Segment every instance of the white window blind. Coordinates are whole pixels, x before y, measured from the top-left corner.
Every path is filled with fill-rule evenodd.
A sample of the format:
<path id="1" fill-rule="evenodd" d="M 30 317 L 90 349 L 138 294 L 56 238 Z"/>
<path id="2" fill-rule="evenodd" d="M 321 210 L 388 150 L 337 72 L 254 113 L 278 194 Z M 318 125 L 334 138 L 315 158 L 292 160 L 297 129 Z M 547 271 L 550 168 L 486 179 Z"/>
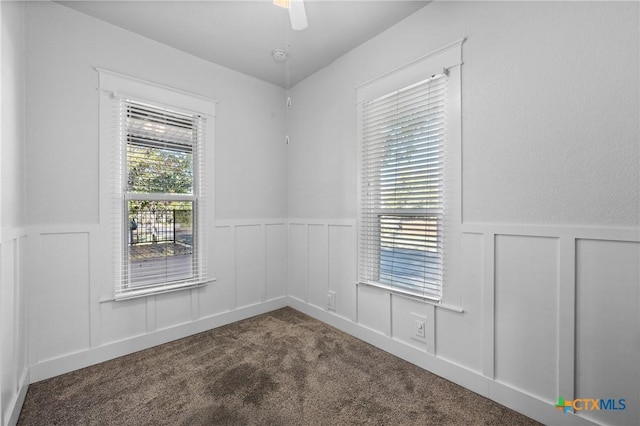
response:
<path id="1" fill-rule="evenodd" d="M 390 288 L 395 291 L 429 299 L 440 300 L 442 295 L 443 235 L 443 184 L 447 75 L 441 74 L 361 104 L 361 182 L 359 279 L 362 283 Z"/>
<path id="2" fill-rule="evenodd" d="M 205 245 L 205 156 L 207 119 L 200 115 L 124 98 L 116 99 L 116 141 L 114 145 L 116 165 L 113 175 L 114 200 L 113 204 L 114 256 L 116 271 L 116 299 L 135 297 L 153 293 L 158 293 L 201 284 L 207 281 Z"/>

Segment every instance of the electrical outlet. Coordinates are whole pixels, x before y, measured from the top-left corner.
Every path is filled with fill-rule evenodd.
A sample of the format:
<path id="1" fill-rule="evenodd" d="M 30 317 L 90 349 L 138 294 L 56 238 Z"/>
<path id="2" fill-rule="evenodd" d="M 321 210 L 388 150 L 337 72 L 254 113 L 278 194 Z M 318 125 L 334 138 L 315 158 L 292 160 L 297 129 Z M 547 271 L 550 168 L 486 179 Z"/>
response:
<path id="1" fill-rule="evenodd" d="M 426 325 L 425 327 L 425 322 L 420 320 L 414 320 L 414 333 L 416 337 L 425 338 L 425 331 Z"/>
<path id="2" fill-rule="evenodd" d="M 329 291 L 327 295 L 327 309 L 333 311 L 337 310 L 336 309 L 336 293 L 333 291 Z"/>

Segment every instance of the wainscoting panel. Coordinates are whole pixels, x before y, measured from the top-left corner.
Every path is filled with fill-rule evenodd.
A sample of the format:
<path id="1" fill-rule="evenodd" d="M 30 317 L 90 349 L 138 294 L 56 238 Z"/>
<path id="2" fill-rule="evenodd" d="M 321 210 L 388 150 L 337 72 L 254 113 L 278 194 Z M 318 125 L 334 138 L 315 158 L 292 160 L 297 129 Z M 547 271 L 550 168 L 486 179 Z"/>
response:
<path id="1" fill-rule="evenodd" d="M 97 248 L 102 246 L 100 229 L 98 225 L 81 225 L 33 228 L 33 240 L 29 254 L 34 261 L 30 293 L 31 317 L 29 334 L 31 343 L 30 362 L 33 380 L 40 380 L 108 359 L 178 338 L 273 309 L 284 306 L 286 253 L 286 220 L 256 220 L 216 222 L 209 268 L 209 277 L 215 279 L 202 288 L 181 290 L 163 294 L 116 302 L 113 298 L 113 285 L 103 272 L 109 270 L 108 258 Z"/>
<path id="2" fill-rule="evenodd" d="M 376 288 L 356 285 L 357 245 L 355 220 L 299 220 L 289 221 L 261 220 L 216 223 L 211 272 L 218 279 L 203 288 L 120 302 L 104 299 L 103 277 L 96 272 L 105 261 L 96 247 L 100 241 L 97 225 L 33 229 L 25 256 L 34 259 L 29 275 L 29 308 L 30 372 L 20 378 L 12 378 L 10 387 L 2 390 L 18 397 L 24 389 L 15 381 L 39 380 L 290 304 L 375 345 L 547 424 L 640 424 L 638 384 L 640 380 L 640 291 L 640 233 L 638 229 L 462 224 L 459 306 L 418 302 Z M 626 410 L 581 411 L 575 415 L 562 414 L 553 406 L 558 397 L 626 399 Z M 20 274 L 15 258 L 21 243 L 2 241 L 2 280 L 16 282 Z M 415 321 L 425 318 L 425 341 L 414 337 Z M 326 290 L 336 292 L 336 311 L 326 308 Z M 3 288 L 3 298 L 21 299 L 14 289 Z M 3 319 L 16 316 L 18 310 L 3 312 Z M 4 355 L 2 361 L 19 362 L 18 358 Z M 3 329 L 2 339 L 17 337 Z"/>
<path id="3" fill-rule="evenodd" d="M 3 374 L 0 378 L 0 399 L 2 406 L 0 412 L 3 416 L 7 410 L 9 401 L 15 394 L 16 385 L 18 381 L 16 365 L 16 355 L 14 351 L 14 344 L 18 335 L 18 330 L 11 327 L 15 322 L 15 316 L 19 308 L 17 301 L 16 277 L 17 273 L 15 266 L 16 256 L 15 241 L 10 241 L 3 243 L 0 247 L 0 283 L 2 283 L 0 290 L 0 339 L 1 344 L 0 349 L 0 370 Z"/>
<path id="4" fill-rule="evenodd" d="M 581 239 L 576 242 L 576 394 L 580 398 L 615 399 L 618 410 L 583 411 L 581 415 L 602 423 L 629 424 L 640 424 L 640 409 L 638 405 L 640 398 L 640 323 L 639 318 L 640 244 L 632 242 L 604 241 Z M 626 408 L 620 411 L 619 399 L 626 399 Z"/>
<path id="5" fill-rule="evenodd" d="M 147 331 L 147 325 L 146 298 L 133 299 L 116 302 L 112 301 L 106 302 L 100 304 L 100 323 L 101 329 L 100 334 L 103 342 L 113 342 L 142 335 Z"/>
<path id="6" fill-rule="evenodd" d="M 336 293 L 336 314 L 352 321 L 356 321 L 356 287 L 354 284 L 356 281 L 357 260 L 356 251 L 356 232 L 355 221 L 343 223 L 337 222 L 328 222 L 329 238 L 329 251 L 328 255 L 329 263 L 329 289 Z"/>
<path id="7" fill-rule="evenodd" d="M 327 226 L 314 224 L 308 226 L 308 257 L 309 261 L 308 268 L 308 287 L 307 294 L 309 303 L 320 308 L 326 308 L 327 294 L 329 289 L 328 278 L 328 237 Z"/>
<path id="8" fill-rule="evenodd" d="M 87 350 L 90 346 L 89 267 L 89 232 L 73 232 L 71 233 L 42 234 L 36 259 L 36 268 L 39 272 L 39 279 L 32 290 L 35 323 L 32 330 L 36 330 L 39 337 L 35 342 L 37 346 L 35 350 L 40 360 L 54 358 L 69 353 Z"/>
<path id="9" fill-rule="evenodd" d="M 275 224 L 266 224 L 266 299 L 269 300 L 286 296 L 286 266 L 287 240 L 286 236 L 287 230 L 285 223 L 279 223 Z"/>
<path id="10" fill-rule="evenodd" d="M 19 230 L 13 238 L 14 262 L 14 271 L 13 282 L 15 299 L 14 300 L 14 306 L 15 332 L 16 332 L 14 348 L 16 355 L 16 360 L 17 370 L 23 375 L 27 375 L 29 363 L 28 356 L 28 314 L 29 302 L 28 298 L 29 294 L 26 277 L 28 257 L 28 238 L 24 230 Z M 24 377 L 20 377 L 17 379 L 24 379 Z"/>
<path id="11" fill-rule="evenodd" d="M 288 295 L 322 309 L 328 309 L 327 303 L 329 290 L 335 294 L 335 313 L 352 321 L 356 321 L 356 282 L 355 221 L 335 220 L 318 220 L 296 219 L 289 222 L 288 273 Z"/>
<path id="12" fill-rule="evenodd" d="M 287 282 L 288 288 L 288 294 L 303 301 L 307 302 L 308 259 L 308 236 L 306 224 L 292 223 L 289 226 L 288 267 L 288 278 Z"/>
<path id="13" fill-rule="evenodd" d="M 461 253 L 458 278 L 460 282 L 450 284 L 459 295 L 442 304 L 423 303 L 376 288 L 355 284 L 357 243 L 354 220 L 295 220 L 289 224 L 289 304 L 384 349 L 547 424 L 640 424 L 637 405 L 640 364 L 639 293 L 640 232 L 636 229 L 485 224 L 463 224 L 461 228 Z M 554 406 L 558 398 L 608 398 L 608 394 L 631 401 L 624 412 L 600 411 L 565 415 Z M 323 275 L 313 276 L 325 262 L 322 230 L 328 228 L 329 290 L 336 292 L 337 312 L 330 311 L 319 298 L 324 288 Z M 414 331 L 415 319 L 426 319 L 426 340 L 415 339 Z M 309 288 L 299 285 L 307 282 L 308 273 Z"/>
<path id="14" fill-rule="evenodd" d="M 462 263 L 461 267 L 462 291 L 463 297 L 461 306 L 463 313 L 445 309 L 435 309 L 436 314 L 435 321 L 437 340 L 436 345 L 436 355 L 441 358 L 470 369 L 479 373 L 482 371 L 483 323 L 483 289 L 484 267 L 484 239 L 482 234 L 462 234 Z M 445 286 L 444 291 L 448 291 Z"/>
<path id="15" fill-rule="evenodd" d="M 259 303 L 266 298 L 266 286 L 265 251 L 266 247 L 264 227 L 257 225 L 244 225 L 235 227 L 235 265 L 236 269 L 235 273 L 236 281 L 236 307 L 248 306 Z"/>
<path id="16" fill-rule="evenodd" d="M 500 235 L 496 237 L 495 258 L 495 370 L 496 380 L 517 388 L 522 389 L 551 403 L 557 400 L 556 390 L 557 372 L 557 332 L 558 328 L 557 313 L 558 277 L 558 240 L 554 238 L 511 236 Z"/>
<path id="17" fill-rule="evenodd" d="M 1 233 L 2 237 L 0 244 L 0 424 L 14 424 L 17 420 L 26 392 L 29 381 L 28 338 L 28 309 L 27 290 L 25 279 L 25 269 L 26 249 L 28 241 L 25 229 L 4 228 Z"/>
<path id="18" fill-rule="evenodd" d="M 375 287 L 360 285 L 357 288 L 357 323 L 360 325 L 389 337 L 391 337 L 391 294 L 387 291 L 382 290 Z"/>
<path id="19" fill-rule="evenodd" d="M 201 317 L 206 317 L 230 310 L 235 308 L 235 261 L 234 257 L 235 249 L 235 243 L 233 227 L 229 225 L 221 225 L 214 228 L 214 243 L 213 264 L 210 265 L 209 276 L 217 278 L 215 282 L 211 282 L 206 286 L 198 290 L 199 294 L 199 313 Z"/>
<path id="20" fill-rule="evenodd" d="M 191 290 L 187 290 L 170 293 L 162 294 L 155 296 L 150 296 L 148 299 L 154 300 L 155 316 L 155 328 L 147 331 L 149 332 L 157 330 L 161 330 L 173 327 L 190 322 L 192 319 Z"/>

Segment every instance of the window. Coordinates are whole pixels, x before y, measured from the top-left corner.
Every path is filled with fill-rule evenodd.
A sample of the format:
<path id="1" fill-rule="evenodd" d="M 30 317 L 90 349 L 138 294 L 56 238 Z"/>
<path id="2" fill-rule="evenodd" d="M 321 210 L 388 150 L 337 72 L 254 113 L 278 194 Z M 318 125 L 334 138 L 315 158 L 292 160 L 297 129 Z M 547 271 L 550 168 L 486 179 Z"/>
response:
<path id="1" fill-rule="evenodd" d="M 359 283 L 385 288 L 394 292 L 438 301 L 442 301 L 445 243 L 445 219 L 446 158 L 448 139 L 448 88 L 449 78 L 447 69 L 441 66 L 436 74 L 424 74 L 425 65 L 421 64 L 374 82 L 359 91 L 360 154 L 359 223 Z"/>
<path id="2" fill-rule="evenodd" d="M 110 237 L 110 249 L 112 253 L 115 300 L 165 292 L 202 285 L 207 282 L 206 257 L 208 243 L 205 213 L 207 205 L 209 155 L 207 147 L 213 141 L 208 132 L 214 117 L 186 108 L 200 103 L 197 98 L 192 103 L 187 94 L 100 70 L 101 88 L 120 87 L 133 90 L 134 95 L 112 92 L 101 97 L 101 106 L 112 113 L 108 117 L 104 114 L 101 120 L 108 121 L 109 133 L 102 135 L 101 152 L 110 161 L 101 163 L 104 169 L 101 175 L 103 191 L 108 194 L 101 198 L 102 212 L 109 212 L 109 223 L 104 226 Z"/>
<path id="3" fill-rule="evenodd" d="M 121 104 L 126 147 L 123 154 L 127 179 L 124 200 L 125 218 L 123 226 L 128 235 L 123 261 L 124 271 L 120 292 L 178 282 L 198 281 L 198 276 L 204 272 L 197 259 L 198 238 L 194 231 L 198 225 L 193 221 L 197 215 L 199 178 L 195 164 L 202 151 L 198 151 L 198 136 L 202 129 L 202 119 L 196 115 L 183 113 L 124 99 Z"/>

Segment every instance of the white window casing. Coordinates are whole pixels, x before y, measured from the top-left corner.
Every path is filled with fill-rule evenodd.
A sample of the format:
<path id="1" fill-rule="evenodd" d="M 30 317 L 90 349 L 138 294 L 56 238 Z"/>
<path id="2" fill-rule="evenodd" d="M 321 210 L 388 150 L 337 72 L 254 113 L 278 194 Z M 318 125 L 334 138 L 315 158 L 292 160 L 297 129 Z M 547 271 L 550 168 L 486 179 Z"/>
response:
<path id="1" fill-rule="evenodd" d="M 104 70 L 98 69 L 100 84 L 100 190 L 100 222 L 105 252 L 111 259 L 103 287 L 102 300 L 127 299 L 200 286 L 212 280 L 207 269 L 208 257 L 212 252 L 213 204 L 213 144 L 215 109 L 215 101 L 185 92 Z"/>

